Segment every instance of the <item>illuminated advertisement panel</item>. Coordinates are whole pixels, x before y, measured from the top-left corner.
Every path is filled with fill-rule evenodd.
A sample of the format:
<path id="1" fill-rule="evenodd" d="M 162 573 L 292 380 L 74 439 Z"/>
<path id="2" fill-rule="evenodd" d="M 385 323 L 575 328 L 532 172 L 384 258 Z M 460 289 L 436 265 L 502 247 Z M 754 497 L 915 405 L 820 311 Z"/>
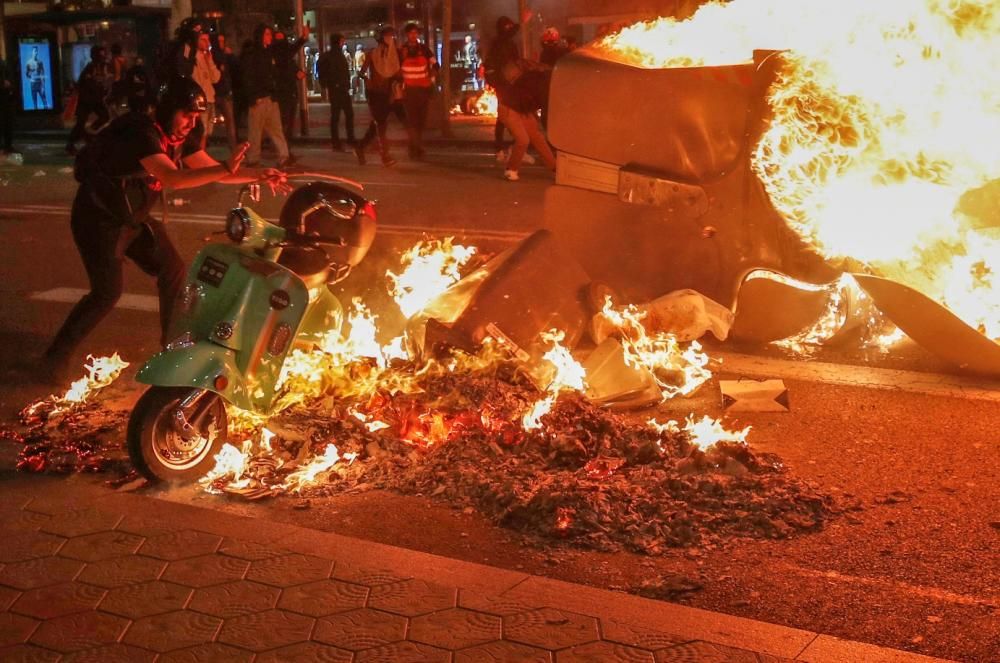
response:
<path id="1" fill-rule="evenodd" d="M 21 87 L 21 97 L 22 111 L 33 111 L 52 110 L 54 106 L 51 47 L 50 41 L 46 39 L 23 37 L 18 39 L 18 46 Z"/>

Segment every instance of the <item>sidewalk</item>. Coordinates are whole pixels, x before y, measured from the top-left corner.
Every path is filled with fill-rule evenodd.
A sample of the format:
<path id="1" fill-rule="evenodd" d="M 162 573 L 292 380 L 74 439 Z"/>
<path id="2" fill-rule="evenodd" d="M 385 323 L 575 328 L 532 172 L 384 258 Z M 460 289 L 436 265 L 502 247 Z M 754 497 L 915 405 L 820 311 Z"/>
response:
<path id="1" fill-rule="evenodd" d="M 256 520 L 98 487 L 78 477 L 60 478 L 6 473 L 0 476 L 0 661 L 322 661 L 402 663 L 424 661 L 465 663 L 531 661 L 555 663 L 621 661 L 655 663 L 682 662 L 915 662 L 934 659 L 804 631 L 426 554 L 289 525 Z"/>
<path id="2" fill-rule="evenodd" d="M 451 137 L 443 137 L 440 127 L 440 120 L 432 115 L 438 111 L 432 106 L 425 136 L 425 143 L 432 146 L 473 147 L 493 148 L 494 143 L 493 134 L 496 118 L 487 116 L 451 115 Z M 330 140 L 330 108 L 327 102 L 309 102 L 309 136 L 294 135 L 291 139 L 292 144 L 328 144 Z M 65 141 L 70 129 L 17 130 L 15 126 L 15 144 L 27 140 L 54 140 Z M 357 138 L 363 136 L 371 120 L 367 104 L 358 102 L 354 106 L 354 125 Z M 395 115 L 390 115 L 388 137 L 393 145 L 406 143 L 406 132 Z M 213 141 L 225 144 L 225 129 L 219 125 L 213 135 Z M 347 138 L 342 117 L 340 128 L 342 140 Z M 240 129 L 240 137 L 246 139 L 246 127 Z M 507 134 L 508 142 L 511 135 Z"/>

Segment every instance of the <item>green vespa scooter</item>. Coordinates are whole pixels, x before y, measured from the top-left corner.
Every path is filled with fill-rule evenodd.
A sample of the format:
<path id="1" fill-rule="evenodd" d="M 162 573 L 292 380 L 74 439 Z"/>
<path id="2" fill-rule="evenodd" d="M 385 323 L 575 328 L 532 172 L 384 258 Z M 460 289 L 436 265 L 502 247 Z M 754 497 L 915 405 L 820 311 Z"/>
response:
<path id="1" fill-rule="evenodd" d="M 174 314 L 169 344 L 138 371 L 137 381 L 151 385 L 135 405 L 128 424 L 127 441 L 130 457 L 137 470 L 152 481 L 182 482 L 200 478 L 210 469 L 227 433 L 226 403 L 259 414 L 272 414 L 277 384 L 285 360 L 293 348 L 310 349 L 330 330 L 339 330 L 343 319 L 343 307 L 327 286 L 344 278 L 363 259 L 374 239 L 376 224 L 374 203 L 357 194 L 331 182 L 311 182 L 290 194 L 275 225 L 242 204 L 246 193 L 259 202 L 259 185 L 244 187 L 236 207 L 229 212 L 224 233 L 230 242 L 212 242 L 200 251 L 192 265 Z"/>

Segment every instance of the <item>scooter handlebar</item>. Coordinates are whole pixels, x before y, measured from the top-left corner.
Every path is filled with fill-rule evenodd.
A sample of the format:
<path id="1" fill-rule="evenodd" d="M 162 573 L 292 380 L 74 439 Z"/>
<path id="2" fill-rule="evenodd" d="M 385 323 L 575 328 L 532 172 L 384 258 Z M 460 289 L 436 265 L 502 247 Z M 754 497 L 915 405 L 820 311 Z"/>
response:
<path id="1" fill-rule="evenodd" d="M 351 179 L 333 175 L 326 173 L 309 171 L 293 167 L 285 170 L 284 172 L 289 179 L 318 179 L 345 184 L 355 188 L 361 191 L 365 191 L 362 183 Z"/>

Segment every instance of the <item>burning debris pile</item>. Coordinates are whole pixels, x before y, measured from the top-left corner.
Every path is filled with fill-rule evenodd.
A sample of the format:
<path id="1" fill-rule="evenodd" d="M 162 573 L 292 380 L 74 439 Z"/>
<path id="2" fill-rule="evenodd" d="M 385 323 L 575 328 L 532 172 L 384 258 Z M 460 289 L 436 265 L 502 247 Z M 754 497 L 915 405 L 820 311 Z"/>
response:
<path id="1" fill-rule="evenodd" d="M 729 433 L 711 419 L 662 424 L 617 414 L 595 406 L 578 393 L 563 395 L 537 428 L 526 430 L 520 418 L 538 397 L 537 389 L 509 362 L 476 371 L 435 373 L 419 380 L 420 391 L 392 396 L 380 392 L 369 398 L 321 398 L 282 414 L 240 452 L 230 447 L 231 464 L 223 463 L 203 481 L 208 490 L 254 498 L 290 492 L 306 496 L 381 488 L 435 497 L 458 507 L 472 506 L 497 523 L 529 533 L 572 541 L 585 546 L 608 550 L 621 548 L 653 554 L 669 546 L 708 545 L 733 536 L 780 538 L 820 528 L 837 510 L 832 501 L 813 488 L 789 476 L 775 456 L 755 453 L 743 441 L 747 431 Z M 411 374 L 410 365 L 397 369 Z"/>
<path id="2" fill-rule="evenodd" d="M 334 330 L 311 351 L 295 350 L 285 362 L 277 408 L 269 417 L 228 407 L 228 440 L 201 484 L 209 492 L 254 499 L 284 495 L 316 496 L 379 489 L 429 496 L 462 508 L 471 506 L 503 526 L 601 549 L 624 548 L 653 554 L 668 546 L 711 545 L 733 536 L 780 538 L 820 528 L 839 509 L 831 499 L 788 474 L 775 456 L 756 453 L 745 443 L 750 428 L 731 431 L 709 416 L 660 423 L 646 415 L 616 413 L 600 405 L 587 381 L 598 376 L 579 362 L 566 344 L 573 330 L 551 329 L 539 333 L 536 344 L 519 344 L 496 328 L 471 351 L 455 346 L 414 352 L 412 339 L 398 337 L 383 345 L 377 341 L 377 317 L 357 299 L 347 321 L 349 334 Z M 88 392 L 113 380 L 123 364 L 116 358 L 94 361 L 88 381 L 66 397 L 42 400 L 21 412 L 29 433 L 17 439 L 25 444 L 20 468 L 32 471 L 113 469 L 106 433 L 122 429 L 125 416 L 86 402 Z M 648 331 L 636 306 L 615 307 L 609 297 L 599 313 L 604 344 L 617 343 L 620 371 L 649 376 L 642 386 L 659 400 L 688 396 L 709 381 L 708 359 L 696 342 L 682 343 L 669 333 Z M 473 266 L 475 250 L 445 241 L 425 242 L 406 252 L 402 271 L 387 273 L 389 290 L 410 322 L 458 300 L 475 309 L 476 297 L 455 297 L 470 281 L 503 300 L 493 276 L 507 273 L 495 266 L 518 256 L 515 250 Z M 548 256 L 544 237 L 534 243 L 536 259 Z M 453 315 L 452 339 L 463 318 Z"/>
<path id="3" fill-rule="evenodd" d="M 110 357 L 89 357 L 85 376 L 74 382 L 62 396 L 51 395 L 24 408 L 19 415 L 21 430 L 0 429 L 0 437 L 22 445 L 16 469 L 35 472 L 67 473 L 77 471 L 96 472 L 112 470 L 126 471 L 130 466 L 121 443 L 121 434 L 128 417 L 127 412 L 108 409 L 91 400 L 91 396 L 116 380 L 128 365 L 116 354 Z"/>

